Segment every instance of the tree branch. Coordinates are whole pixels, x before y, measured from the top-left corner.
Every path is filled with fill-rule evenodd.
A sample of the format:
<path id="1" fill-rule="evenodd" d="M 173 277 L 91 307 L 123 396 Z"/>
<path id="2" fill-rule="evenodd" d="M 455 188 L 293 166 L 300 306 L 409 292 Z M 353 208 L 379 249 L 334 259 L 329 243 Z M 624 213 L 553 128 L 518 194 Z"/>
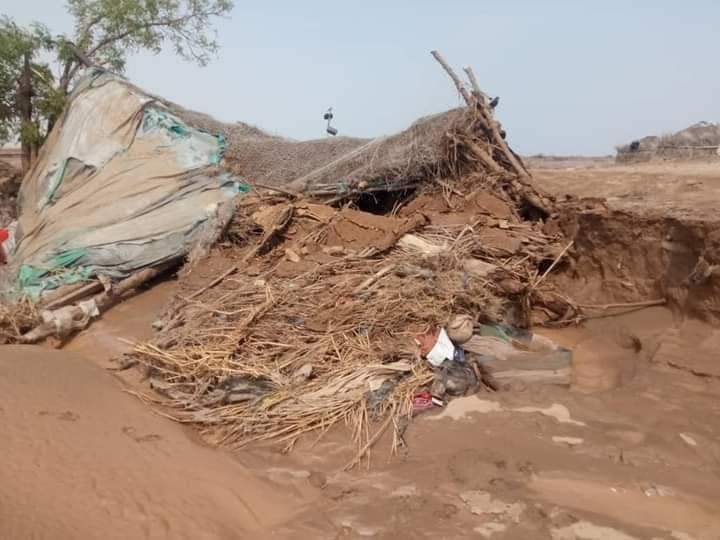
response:
<path id="1" fill-rule="evenodd" d="M 473 88 L 473 91 L 476 96 L 476 99 L 484 105 L 485 105 L 488 97 L 481 89 L 478 82 L 474 72 L 470 66 L 466 66 L 468 67 L 463 68 Z"/>
<path id="2" fill-rule="evenodd" d="M 468 106 L 472 104 L 472 99 L 470 94 L 453 70 L 438 51 L 434 50 L 430 53 L 438 62 L 450 77 L 461 95 Z"/>
<path id="3" fill-rule="evenodd" d="M 140 31 L 158 27 L 171 27 L 174 25 L 186 22 L 200 16 L 206 17 L 211 16 L 219 16 L 223 12 L 216 10 L 210 10 L 206 11 L 194 11 L 183 16 L 172 19 L 166 19 L 151 21 L 120 33 L 106 37 L 101 41 L 87 53 L 88 57 L 93 57 L 98 51 L 112 43 L 119 41 Z"/>

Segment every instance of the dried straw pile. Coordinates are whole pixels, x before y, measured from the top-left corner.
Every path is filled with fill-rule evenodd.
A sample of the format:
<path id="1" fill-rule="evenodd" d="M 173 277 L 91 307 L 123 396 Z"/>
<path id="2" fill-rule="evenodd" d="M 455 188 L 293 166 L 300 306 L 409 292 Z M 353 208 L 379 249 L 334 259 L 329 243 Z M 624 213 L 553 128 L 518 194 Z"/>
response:
<path id="1" fill-rule="evenodd" d="M 436 185 L 392 216 L 380 216 L 301 201 L 275 204 L 256 198 L 246 200 L 227 231 L 231 247 L 218 248 L 181 281 L 181 291 L 165 316 L 164 329 L 156 341 L 136 346 L 132 357 L 151 368 L 154 386 L 176 410 L 175 418 L 201 426 L 215 441 L 233 445 L 272 438 L 291 446 L 301 434 L 345 422 L 350 425 L 361 449 L 373 441 L 369 420 L 383 417 L 391 419 L 396 433 L 411 413 L 412 396 L 431 381 L 433 373 L 418 352 L 413 338 L 436 325 L 445 325 L 452 313 L 465 313 L 480 321 L 504 321 L 520 325 L 529 323 L 530 305 L 545 301 L 548 295 L 532 288 L 539 278 L 538 265 L 559 255 L 561 244 L 541 231 L 541 224 L 522 221 L 509 195 L 493 196 L 474 179 L 444 192 Z M 210 277 L 235 263 L 240 270 L 209 288 L 196 278 L 205 268 Z M 568 306 L 555 307 L 552 301 L 546 302 L 559 318 Z"/>
<path id="2" fill-rule="evenodd" d="M 28 298 L 22 298 L 15 302 L 0 302 L 0 345 L 17 343 L 21 341 L 21 336 L 26 332 L 35 327 L 40 321 L 40 317 L 36 306 Z"/>

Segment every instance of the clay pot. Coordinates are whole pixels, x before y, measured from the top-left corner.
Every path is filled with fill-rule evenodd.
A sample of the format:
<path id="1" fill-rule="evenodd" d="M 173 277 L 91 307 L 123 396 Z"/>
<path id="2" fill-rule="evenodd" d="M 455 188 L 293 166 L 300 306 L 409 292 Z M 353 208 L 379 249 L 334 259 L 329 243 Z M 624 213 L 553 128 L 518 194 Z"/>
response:
<path id="1" fill-rule="evenodd" d="M 468 315 L 454 315 L 450 320 L 447 326 L 447 334 L 454 343 L 459 344 L 465 343 L 472 337 L 474 324 L 473 318 Z"/>

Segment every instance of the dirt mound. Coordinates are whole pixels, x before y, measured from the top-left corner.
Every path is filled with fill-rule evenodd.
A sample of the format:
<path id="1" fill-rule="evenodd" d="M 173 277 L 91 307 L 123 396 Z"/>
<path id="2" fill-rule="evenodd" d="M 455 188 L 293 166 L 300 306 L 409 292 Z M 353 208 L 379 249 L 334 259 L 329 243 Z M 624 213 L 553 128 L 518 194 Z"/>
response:
<path id="1" fill-rule="evenodd" d="M 558 221 L 550 225 L 562 230 L 567 237 L 574 240 L 573 248 L 569 253 L 569 264 L 551 277 L 556 285 L 583 306 L 592 307 L 599 315 L 612 313 L 614 304 L 642 307 L 649 303 L 665 303 L 679 315 L 697 318 L 713 323 L 720 321 L 720 289 L 716 277 L 720 272 L 720 231 L 715 223 L 700 219 L 682 219 L 652 215 L 641 215 L 625 211 L 609 210 L 604 204 L 588 200 L 566 205 L 560 212 Z"/>

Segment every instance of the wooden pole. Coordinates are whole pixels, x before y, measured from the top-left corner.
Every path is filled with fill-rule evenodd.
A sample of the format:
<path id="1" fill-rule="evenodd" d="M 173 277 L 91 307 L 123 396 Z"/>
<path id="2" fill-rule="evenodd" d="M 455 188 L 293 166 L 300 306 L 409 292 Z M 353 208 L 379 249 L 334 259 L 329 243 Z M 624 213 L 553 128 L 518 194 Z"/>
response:
<path id="1" fill-rule="evenodd" d="M 290 205 L 277 218 L 271 229 L 267 231 L 256 246 L 245 254 L 239 263 L 231 267 L 209 283 L 194 292 L 185 298 L 185 300 L 181 305 L 199 296 L 208 290 L 216 286 L 229 276 L 236 272 L 241 268 L 262 249 L 270 240 L 287 227 L 293 217 L 294 211 L 294 206 Z"/>
<path id="2" fill-rule="evenodd" d="M 488 113 L 485 107 L 478 107 L 480 114 L 491 130 L 494 141 L 499 147 L 511 165 L 516 174 L 521 177 L 529 177 L 529 174 L 525 168 L 510 149 L 506 142 L 501 135 L 496 122 L 493 118 L 491 114 Z"/>
<path id="3" fill-rule="evenodd" d="M 473 101 L 472 97 L 456 74 L 438 51 L 434 50 L 430 52 L 431 54 L 443 68 L 452 80 L 454 83 L 458 91 L 465 101 L 467 105 L 471 105 Z"/>
<path id="4" fill-rule="evenodd" d="M 481 90 L 474 72 L 470 66 L 466 66 L 464 70 L 473 88 L 474 93 L 476 98 L 483 106 L 486 105 L 486 101 L 487 95 Z"/>
<path id="5" fill-rule="evenodd" d="M 95 302 L 97 309 L 101 313 L 109 307 L 120 297 L 127 292 L 152 279 L 163 273 L 173 266 L 176 262 L 170 262 L 155 268 L 148 268 L 135 273 L 108 290 L 97 295 L 92 298 Z M 54 323 L 47 324 L 43 323 L 22 336 L 21 343 L 29 344 L 39 342 L 48 337 L 56 334 L 57 329 Z M 82 308 L 76 305 L 74 306 L 67 306 L 61 310 L 70 310 L 74 319 L 82 320 L 84 314 Z M 74 328 L 71 330 L 78 330 L 81 328 Z"/>
<path id="6" fill-rule="evenodd" d="M 103 290 L 103 285 L 98 281 L 94 281 L 94 282 L 83 284 L 79 287 L 75 287 L 61 296 L 51 299 L 46 300 L 45 309 L 52 310 L 77 301 L 90 294 L 94 294 Z"/>

